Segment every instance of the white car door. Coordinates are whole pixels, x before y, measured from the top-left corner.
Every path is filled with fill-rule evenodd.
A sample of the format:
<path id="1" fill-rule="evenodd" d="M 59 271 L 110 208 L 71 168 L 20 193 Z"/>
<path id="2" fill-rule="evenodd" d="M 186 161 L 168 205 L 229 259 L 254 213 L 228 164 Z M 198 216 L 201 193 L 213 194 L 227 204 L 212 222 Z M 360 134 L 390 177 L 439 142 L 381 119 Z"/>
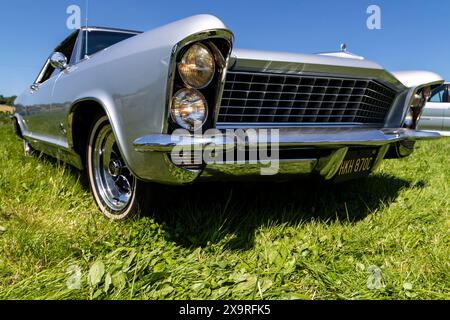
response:
<path id="1" fill-rule="evenodd" d="M 446 84 L 435 91 L 426 105 L 420 121 L 418 127 L 419 130 L 442 131 L 444 123 L 444 117 L 445 111 L 449 108 L 448 97 L 448 90 Z"/>

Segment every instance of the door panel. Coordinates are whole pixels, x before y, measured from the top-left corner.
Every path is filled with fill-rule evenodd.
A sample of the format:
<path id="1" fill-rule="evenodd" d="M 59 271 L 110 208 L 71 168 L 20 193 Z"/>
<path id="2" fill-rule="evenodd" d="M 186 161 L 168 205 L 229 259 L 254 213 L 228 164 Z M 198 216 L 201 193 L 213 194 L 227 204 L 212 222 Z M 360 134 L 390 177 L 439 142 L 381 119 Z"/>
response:
<path id="1" fill-rule="evenodd" d="M 447 107 L 448 103 L 435 103 L 429 102 L 425 108 L 418 127 L 419 130 L 428 130 L 441 131 L 443 127 L 444 112 Z"/>
<path id="2" fill-rule="evenodd" d="M 57 77 L 55 76 L 42 83 L 36 85 L 36 90 L 30 90 L 26 95 L 24 101 L 26 101 L 24 118 L 27 130 L 35 139 L 49 141 L 55 139 L 56 137 L 52 129 L 53 125 L 52 120 L 50 116 L 53 105 L 52 100 L 52 94 Z"/>
<path id="3" fill-rule="evenodd" d="M 447 108 L 445 110 L 443 124 L 443 131 L 447 131 L 450 132 L 450 103 L 447 103 Z"/>
<path id="4" fill-rule="evenodd" d="M 76 96 L 76 89 L 80 84 L 76 79 L 76 74 L 77 66 L 72 66 L 60 73 L 58 80 L 55 86 L 53 97 L 54 102 L 53 107 L 51 112 L 55 123 L 58 123 L 59 127 L 56 133 L 58 141 L 62 144 L 68 146 L 68 139 L 67 134 L 68 124 L 67 122 L 70 108 Z"/>
<path id="5" fill-rule="evenodd" d="M 448 108 L 448 89 L 447 85 L 442 85 L 433 92 L 424 110 L 418 126 L 418 130 L 423 130 L 442 131 L 443 127 L 445 110 Z"/>

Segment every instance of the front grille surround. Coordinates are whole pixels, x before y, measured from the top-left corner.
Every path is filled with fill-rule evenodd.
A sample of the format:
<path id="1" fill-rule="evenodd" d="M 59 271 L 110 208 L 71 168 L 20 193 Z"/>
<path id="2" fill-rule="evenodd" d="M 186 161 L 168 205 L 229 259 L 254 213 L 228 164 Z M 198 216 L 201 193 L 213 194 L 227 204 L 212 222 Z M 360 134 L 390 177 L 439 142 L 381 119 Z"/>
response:
<path id="1" fill-rule="evenodd" d="M 308 75 L 246 72 L 238 71 L 228 71 L 218 116 L 218 125 L 236 124 L 267 125 L 273 124 L 288 125 L 306 125 L 313 126 L 346 125 L 382 127 L 397 95 L 396 91 L 373 79 L 365 79 Z"/>

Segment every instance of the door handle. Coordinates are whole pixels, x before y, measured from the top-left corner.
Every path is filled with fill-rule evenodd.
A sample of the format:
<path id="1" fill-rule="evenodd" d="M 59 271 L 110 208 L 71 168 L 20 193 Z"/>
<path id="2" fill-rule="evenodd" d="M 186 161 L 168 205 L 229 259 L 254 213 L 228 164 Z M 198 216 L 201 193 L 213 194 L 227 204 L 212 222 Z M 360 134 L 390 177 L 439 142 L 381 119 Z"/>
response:
<path id="1" fill-rule="evenodd" d="M 37 84 L 32 84 L 30 87 L 31 91 L 34 92 L 35 92 L 39 90 L 39 85 Z"/>

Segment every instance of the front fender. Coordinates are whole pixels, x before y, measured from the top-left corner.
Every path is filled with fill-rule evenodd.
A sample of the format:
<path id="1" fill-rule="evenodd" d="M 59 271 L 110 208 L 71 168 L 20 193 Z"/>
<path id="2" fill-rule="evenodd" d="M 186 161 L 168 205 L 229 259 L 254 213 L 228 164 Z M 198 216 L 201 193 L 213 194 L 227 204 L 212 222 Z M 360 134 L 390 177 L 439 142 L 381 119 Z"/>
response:
<path id="1" fill-rule="evenodd" d="M 97 102 L 102 106 L 109 118 L 125 161 L 132 172 L 138 177 L 153 177 L 156 182 L 172 181 L 165 158 L 160 155 L 141 155 L 134 150 L 133 143 L 137 138 L 149 134 L 163 133 L 166 128 L 167 116 L 167 100 L 170 90 L 170 76 L 173 54 L 180 43 L 197 35 L 204 37 L 218 37 L 214 30 L 226 30 L 226 26 L 218 18 L 208 15 L 199 15 L 175 22 L 128 39 L 81 62 L 70 72 L 66 75 L 67 79 L 58 81 L 55 92 L 60 95 L 57 99 L 63 104 L 67 101 L 67 94 L 75 98 L 68 108 L 68 134 L 69 144 L 73 149 L 73 141 L 77 138 L 71 136 L 71 120 L 80 102 L 91 100 Z"/>

